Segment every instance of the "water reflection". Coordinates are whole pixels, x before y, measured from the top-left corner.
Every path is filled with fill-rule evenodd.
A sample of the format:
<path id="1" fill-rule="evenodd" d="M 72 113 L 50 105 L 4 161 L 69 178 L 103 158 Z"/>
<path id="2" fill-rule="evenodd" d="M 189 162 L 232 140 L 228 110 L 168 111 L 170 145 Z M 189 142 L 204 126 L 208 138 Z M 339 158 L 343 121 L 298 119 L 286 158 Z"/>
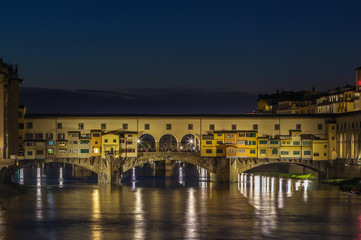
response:
<path id="1" fill-rule="evenodd" d="M 4 234 L 5 236 L 6 226 L 6 219 L 4 215 L 5 212 L 4 211 L 0 206 L 0 239 L 5 239 Z"/>
<path id="2" fill-rule="evenodd" d="M 37 169 L 36 180 L 36 216 L 39 220 L 43 218 L 43 210 L 42 193 L 42 181 L 41 183 L 42 178 L 41 171 L 42 170 L 38 165 Z"/>
<path id="3" fill-rule="evenodd" d="M 241 174 L 238 186 L 239 191 L 248 199 L 249 204 L 255 208 L 255 215 L 254 220 L 255 228 L 260 229 L 264 235 L 269 236 L 273 231 L 277 229 L 278 222 L 277 217 L 277 208 L 281 209 L 285 207 L 285 197 L 289 198 L 297 191 L 303 188 L 303 200 L 307 202 L 307 197 L 309 182 L 308 180 L 300 181 L 294 181 L 290 179 L 284 179 L 282 178 L 278 179 L 278 192 L 275 182 L 275 177 L 271 177 L 248 174 Z"/>
<path id="4" fill-rule="evenodd" d="M 100 208 L 99 189 L 94 189 L 92 193 L 92 215 L 91 213 L 92 222 L 91 229 L 92 239 L 97 240 L 102 239 L 102 233 L 100 223 L 100 216 L 101 212 Z"/>
<path id="5" fill-rule="evenodd" d="M 60 167 L 59 170 L 59 188 L 63 188 L 63 180 L 64 182 L 63 175 L 63 167 Z"/>
<path id="6" fill-rule="evenodd" d="M 197 239 L 198 237 L 198 223 L 197 218 L 196 203 L 196 199 L 194 195 L 195 194 L 195 190 L 194 188 L 190 188 L 187 192 L 186 212 L 185 217 L 185 239 Z"/>
<path id="7" fill-rule="evenodd" d="M 141 189 L 137 189 L 135 193 L 135 207 L 134 211 L 135 219 L 135 224 L 134 229 L 135 227 L 134 239 L 145 239 L 145 225 L 146 225 L 144 216 L 143 205 L 143 200 L 142 191 Z"/>

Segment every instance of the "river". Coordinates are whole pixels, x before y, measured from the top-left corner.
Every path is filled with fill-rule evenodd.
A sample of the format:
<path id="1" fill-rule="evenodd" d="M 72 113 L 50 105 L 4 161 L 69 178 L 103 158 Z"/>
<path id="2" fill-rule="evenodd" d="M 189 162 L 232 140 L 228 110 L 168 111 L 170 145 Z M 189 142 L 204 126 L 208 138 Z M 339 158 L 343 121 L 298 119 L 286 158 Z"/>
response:
<path id="1" fill-rule="evenodd" d="M 339 191 L 336 187 L 309 181 L 302 181 L 248 174 L 240 176 L 240 183 L 227 185 L 207 181 L 206 171 L 185 168 L 177 169 L 171 177 L 145 175 L 143 169 L 136 169 L 125 176 L 122 185 L 118 186 L 97 185 L 97 176 L 86 170 L 75 167 L 55 164 L 19 170 L 14 178 L 15 182 L 28 185 L 29 189 L 27 193 L 3 200 L 0 210 L 0 239 L 361 239 L 361 197 L 349 195 Z"/>

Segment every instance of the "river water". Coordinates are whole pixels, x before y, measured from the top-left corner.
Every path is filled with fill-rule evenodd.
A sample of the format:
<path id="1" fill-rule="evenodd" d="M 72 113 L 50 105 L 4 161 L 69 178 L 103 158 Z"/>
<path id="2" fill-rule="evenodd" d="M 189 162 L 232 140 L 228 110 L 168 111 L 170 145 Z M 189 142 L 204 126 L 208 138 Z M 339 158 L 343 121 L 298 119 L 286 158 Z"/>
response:
<path id="1" fill-rule="evenodd" d="M 27 193 L 3 201 L 0 210 L 0 239 L 361 239 L 361 197 L 349 195 L 341 192 L 335 187 L 308 181 L 300 181 L 256 175 L 240 175 L 240 183 L 228 185 L 218 184 L 207 181 L 205 171 L 181 168 L 169 177 L 144 175 L 143 169 L 136 169 L 127 175 L 120 186 L 112 186 L 98 185 L 96 175 L 79 168 L 61 165 L 54 165 L 20 169 L 13 180 L 30 186 Z"/>

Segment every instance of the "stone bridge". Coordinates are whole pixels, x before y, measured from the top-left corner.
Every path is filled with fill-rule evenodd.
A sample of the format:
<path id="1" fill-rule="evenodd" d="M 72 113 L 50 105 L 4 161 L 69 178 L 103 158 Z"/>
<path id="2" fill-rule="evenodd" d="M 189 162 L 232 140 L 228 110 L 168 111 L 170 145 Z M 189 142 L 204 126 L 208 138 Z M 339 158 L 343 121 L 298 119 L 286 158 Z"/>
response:
<path id="1" fill-rule="evenodd" d="M 300 165 L 313 171 L 321 178 L 327 177 L 328 168 L 332 165 L 334 161 L 321 161 L 294 159 L 257 159 L 227 158 L 216 157 L 210 158 L 200 157 L 200 153 L 182 152 L 146 152 L 140 153 L 138 158 L 127 158 L 115 159 L 109 156 L 107 159 L 93 158 L 50 158 L 39 160 L 19 160 L 19 167 L 24 166 L 45 163 L 50 163 L 54 162 L 71 164 L 79 166 L 98 174 L 98 179 L 99 183 L 119 183 L 121 174 L 135 167 L 158 161 L 180 161 L 192 164 L 203 168 L 212 173 L 212 180 L 219 182 L 237 182 L 239 174 L 260 166 L 271 164 L 283 163 Z"/>

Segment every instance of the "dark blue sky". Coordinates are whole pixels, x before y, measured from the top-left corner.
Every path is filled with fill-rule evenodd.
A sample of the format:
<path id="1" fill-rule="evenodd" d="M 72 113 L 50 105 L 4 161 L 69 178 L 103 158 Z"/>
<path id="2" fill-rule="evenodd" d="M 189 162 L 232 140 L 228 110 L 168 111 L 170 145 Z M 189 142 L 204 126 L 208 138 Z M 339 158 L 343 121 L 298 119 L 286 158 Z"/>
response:
<path id="1" fill-rule="evenodd" d="M 240 91 L 255 94 L 267 92 L 274 92 L 278 89 L 293 90 L 309 89 L 324 90 L 348 83 L 354 84 L 355 74 L 353 69 L 361 64 L 361 1 L 167 1 L 32 1 L 1 1 L 2 25 L 0 43 L 0 55 L 5 61 L 19 64 L 20 73 L 25 80 L 24 87 L 63 89 L 83 89 L 121 91 L 128 89 L 178 89 L 193 88 L 211 92 L 216 91 Z"/>

